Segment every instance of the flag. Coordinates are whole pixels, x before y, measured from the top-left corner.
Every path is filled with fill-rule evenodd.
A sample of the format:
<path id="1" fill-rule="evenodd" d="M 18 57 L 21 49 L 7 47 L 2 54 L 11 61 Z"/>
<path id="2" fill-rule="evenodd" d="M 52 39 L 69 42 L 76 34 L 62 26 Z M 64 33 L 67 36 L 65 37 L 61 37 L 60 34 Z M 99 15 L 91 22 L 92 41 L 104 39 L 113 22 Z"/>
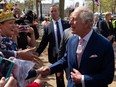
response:
<path id="1" fill-rule="evenodd" d="M 100 0 L 94 0 L 97 6 L 101 5 L 100 4 Z"/>

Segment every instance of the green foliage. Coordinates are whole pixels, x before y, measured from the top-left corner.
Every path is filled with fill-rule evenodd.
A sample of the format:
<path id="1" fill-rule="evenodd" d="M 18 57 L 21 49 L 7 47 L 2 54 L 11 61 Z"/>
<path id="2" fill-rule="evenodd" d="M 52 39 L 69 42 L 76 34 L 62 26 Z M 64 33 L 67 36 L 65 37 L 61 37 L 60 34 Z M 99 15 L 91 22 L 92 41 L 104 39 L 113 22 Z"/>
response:
<path id="1" fill-rule="evenodd" d="M 101 3 L 100 8 L 101 6 L 100 10 L 101 8 L 101 12 L 108 12 L 106 11 L 111 12 L 113 11 L 113 9 L 114 5 L 116 8 L 116 2 L 115 4 L 116 1 L 114 0 L 100 0 Z M 99 10 L 98 9 L 98 5 L 97 7 L 95 3 L 94 5 L 94 12 L 98 12 Z M 93 2 L 91 2 L 88 6 L 92 11 L 93 8 Z"/>

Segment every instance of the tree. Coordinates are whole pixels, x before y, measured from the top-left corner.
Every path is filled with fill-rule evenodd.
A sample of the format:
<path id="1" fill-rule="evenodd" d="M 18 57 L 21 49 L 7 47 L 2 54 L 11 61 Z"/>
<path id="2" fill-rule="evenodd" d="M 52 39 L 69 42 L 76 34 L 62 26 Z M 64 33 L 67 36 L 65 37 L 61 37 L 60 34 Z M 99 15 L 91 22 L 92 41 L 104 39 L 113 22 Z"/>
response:
<path id="1" fill-rule="evenodd" d="M 59 0 L 59 6 L 60 12 L 60 16 L 63 20 L 64 16 L 64 4 L 65 0 Z"/>
<path id="2" fill-rule="evenodd" d="M 108 12 L 106 11 L 112 12 L 112 6 L 114 2 L 113 0 L 100 0 L 100 6 L 101 12 Z M 96 12 L 100 11 L 98 9 L 98 7 L 95 3 L 94 7 L 94 11 Z M 91 2 L 88 6 L 91 10 L 93 7 L 93 5 L 92 0 L 91 1 Z M 88 0 L 84 0 L 86 1 Z M 90 1 L 91 0 L 89 0 L 89 1 Z"/>
<path id="3" fill-rule="evenodd" d="M 36 0 L 36 6 L 37 18 L 37 20 L 39 15 L 39 11 L 38 7 L 39 7 L 38 3 L 40 3 L 40 0 Z"/>

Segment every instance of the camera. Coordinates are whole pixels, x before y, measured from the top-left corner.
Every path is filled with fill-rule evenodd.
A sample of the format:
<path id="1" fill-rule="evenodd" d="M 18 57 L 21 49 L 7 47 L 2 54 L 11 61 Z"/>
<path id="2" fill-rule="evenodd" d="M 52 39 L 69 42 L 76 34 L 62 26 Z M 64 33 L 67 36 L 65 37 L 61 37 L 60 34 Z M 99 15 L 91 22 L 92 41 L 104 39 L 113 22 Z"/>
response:
<path id="1" fill-rule="evenodd" d="M 26 32 L 29 26 L 30 25 L 20 25 L 19 28 L 19 32 Z"/>
<path id="2" fill-rule="evenodd" d="M 4 9 L 6 5 L 4 1 L 0 1 L 0 9 Z"/>
<path id="3" fill-rule="evenodd" d="M 14 62 L 8 59 L 0 57 L 0 79 L 3 77 L 5 77 L 7 80 L 8 76 L 9 78 L 12 71 L 14 66 Z"/>

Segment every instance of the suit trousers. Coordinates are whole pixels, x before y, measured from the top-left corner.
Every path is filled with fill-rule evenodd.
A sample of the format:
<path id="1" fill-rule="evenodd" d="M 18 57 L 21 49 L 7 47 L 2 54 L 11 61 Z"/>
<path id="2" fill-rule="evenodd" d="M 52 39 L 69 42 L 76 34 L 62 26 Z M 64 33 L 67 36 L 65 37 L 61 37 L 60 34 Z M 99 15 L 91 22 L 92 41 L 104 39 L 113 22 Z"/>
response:
<path id="1" fill-rule="evenodd" d="M 56 81 L 57 87 L 65 87 L 64 78 L 64 74 L 63 76 L 64 72 L 62 71 L 55 73 L 56 79 Z"/>

